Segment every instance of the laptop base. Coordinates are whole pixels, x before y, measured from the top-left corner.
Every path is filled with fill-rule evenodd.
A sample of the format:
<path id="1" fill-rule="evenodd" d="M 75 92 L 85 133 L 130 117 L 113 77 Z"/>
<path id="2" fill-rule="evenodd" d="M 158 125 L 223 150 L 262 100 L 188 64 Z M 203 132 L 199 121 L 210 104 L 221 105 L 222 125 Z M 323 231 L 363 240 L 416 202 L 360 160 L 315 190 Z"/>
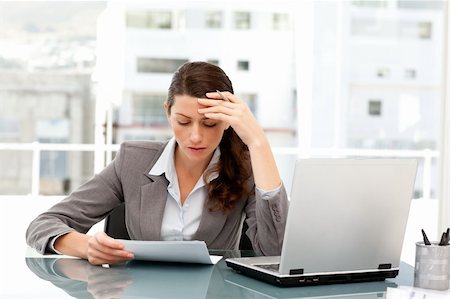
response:
<path id="1" fill-rule="evenodd" d="M 319 285 L 336 284 L 360 282 L 382 281 L 388 278 L 393 278 L 397 276 L 400 271 L 397 269 L 392 269 L 374 272 L 349 273 L 345 274 L 332 274 L 310 275 L 304 275 L 281 277 L 252 269 L 244 266 L 239 265 L 229 261 L 226 261 L 227 266 L 238 272 L 246 275 L 278 286 L 287 287 L 312 286 Z"/>

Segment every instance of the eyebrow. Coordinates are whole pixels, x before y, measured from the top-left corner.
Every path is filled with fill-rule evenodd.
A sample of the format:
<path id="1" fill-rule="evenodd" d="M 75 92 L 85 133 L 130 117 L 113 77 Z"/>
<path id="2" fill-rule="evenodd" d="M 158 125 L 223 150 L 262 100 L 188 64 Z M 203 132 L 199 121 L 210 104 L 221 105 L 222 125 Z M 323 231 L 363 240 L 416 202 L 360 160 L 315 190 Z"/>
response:
<path id="1" fill-rule="evenodd" d="M 188 116 L 181 113 L 176 112 L 175 114 L 189 119 L 193 119 L 192 118 Z M 208 120 L 211 118 L 204 117 L 200 120 Z"/>

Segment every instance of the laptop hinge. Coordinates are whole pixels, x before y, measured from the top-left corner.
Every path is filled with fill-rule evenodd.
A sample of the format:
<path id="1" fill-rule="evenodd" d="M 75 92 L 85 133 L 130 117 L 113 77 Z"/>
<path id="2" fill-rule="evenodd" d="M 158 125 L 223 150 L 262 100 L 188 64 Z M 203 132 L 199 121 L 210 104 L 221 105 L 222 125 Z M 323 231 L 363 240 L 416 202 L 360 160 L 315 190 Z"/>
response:
<path id="1" fill-rule="evenodd" d="M 297 275 L 302 274 L 304 273 L 304 269 L 303 268 L 301 269 L 292 269 L 289 271 L 289 275 Z"/>
<path id="2" fill-rule="evenodd" d="M 392 267 L 393 266 L 389 263 L 385 264 L 379 264 L 378 269 L 391 269 Z"/>

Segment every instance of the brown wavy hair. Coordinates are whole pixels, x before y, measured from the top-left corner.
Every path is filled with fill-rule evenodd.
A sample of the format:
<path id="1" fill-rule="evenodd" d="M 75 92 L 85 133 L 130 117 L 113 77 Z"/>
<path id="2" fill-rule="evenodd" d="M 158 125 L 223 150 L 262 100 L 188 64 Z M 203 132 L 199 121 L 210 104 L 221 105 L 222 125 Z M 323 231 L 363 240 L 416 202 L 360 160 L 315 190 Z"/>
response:
<path id="1" fill-rule="evenodd" d="M 203 177 L 207 188 L 211 211 L 222 211 L 225 213 L 231 210 L 240 199 L 251 194 L 254 190 L 249 190 L 248 181 L 251 175 L 251 167 L 248 147 L 242 141 L 231 126 L 224 133 L 221 141 L 219 144 L 221 154 L 219 162 L 205 172 Z M 174 74 L 168 92 L 168 97 L 167 101 L 169 113 L 174 103 L 176 95 L 186 95 L 199 98 L 204 98 L 207 92 L 222 91 L 227 91 L 233 94 L 233 89 L 231 81 L 222 69 L 215 65 L 204 62 L 190 62 L 183 64 Z M 218 177 L 206 184 L 206 178 L 213 172 L 218 172 Z"/>

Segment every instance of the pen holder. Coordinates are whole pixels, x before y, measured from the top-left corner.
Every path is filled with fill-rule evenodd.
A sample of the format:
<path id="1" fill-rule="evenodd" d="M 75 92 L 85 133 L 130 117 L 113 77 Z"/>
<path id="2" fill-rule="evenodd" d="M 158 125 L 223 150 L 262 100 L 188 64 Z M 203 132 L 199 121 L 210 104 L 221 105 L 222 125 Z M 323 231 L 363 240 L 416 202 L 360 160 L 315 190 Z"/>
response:
<path id="1" fill-rule="evenodd" d="M 445 290 L 449 289 L 450 277 L 450 246 L 440 246 L 433 242 L 431 245 L 425 245 L 424 242 L 417 242 L 416 245 L 415 268 L 414 275 L 414 287 L 438 290 Z"/>

